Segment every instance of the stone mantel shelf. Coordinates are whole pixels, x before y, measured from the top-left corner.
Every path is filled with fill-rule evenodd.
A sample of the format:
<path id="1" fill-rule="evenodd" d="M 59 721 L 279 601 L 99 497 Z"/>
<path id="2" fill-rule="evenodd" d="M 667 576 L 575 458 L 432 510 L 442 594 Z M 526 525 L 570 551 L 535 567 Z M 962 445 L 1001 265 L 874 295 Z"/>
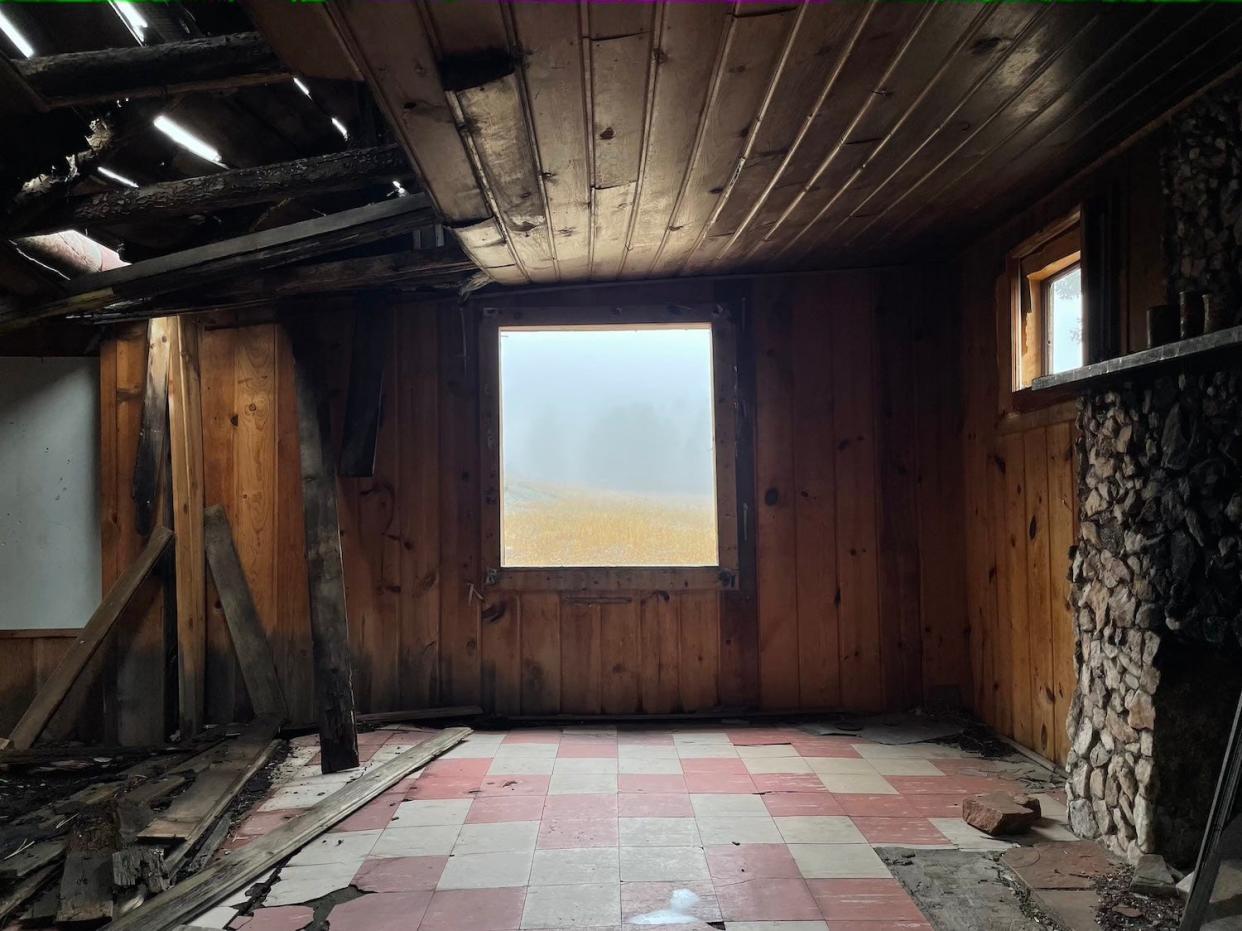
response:
<path id="1" fill-rule="evenodd" d="M 1036 392 L 1056 389 L 1063 392 L 1067 389 L 1086 389 L 1108 380 L 1128 379 L 1139 374 L 1145 369 L 1186 361 L 1210 354 L 1242 347 L 1242 325 L 1091 364 L 1062 373 L 1038 377 L 1032 382 L 1031 391 Z"/>

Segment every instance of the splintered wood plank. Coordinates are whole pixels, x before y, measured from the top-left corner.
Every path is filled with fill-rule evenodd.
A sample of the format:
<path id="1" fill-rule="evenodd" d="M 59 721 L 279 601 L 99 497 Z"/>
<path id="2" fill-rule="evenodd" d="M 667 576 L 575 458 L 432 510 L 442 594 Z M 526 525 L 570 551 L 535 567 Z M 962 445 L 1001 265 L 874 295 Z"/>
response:
<path id="1" fill-rule="evenodd" d="M 132 495 L 135 502 L 137 531 L 144 536 L 150 532 L 157 514 L 160 479 L 164 467 L 168 428 L 169 318 L 154 318 L 148 322 L 147 335 L 148 354 L 146 382 L 144 392 L 142 423 L 133 478 Z"/>
<path id="2" fill-rule="evenodd" d="M 177 318 L 171 329 L 169 386 L 169 416 L 171 427 L 173 526 L 175 531 L 178 670 L 180 730 L 183 737 L 193 736 L 202 728 L 205 703 L 206 626 L 206 591 L 203 537 L 203 443 L 199 350 L 201 325 L 187 318 Z"/>
<path id="3" fill-rule="evenodd" d="M 481 705 L 489 711 L 502 715 L 517 715 L 521 709 L 520 641 L 522 614 L 519 595 L 511 593 L 493 593 L 480 613 Z"/>
<path id="4" fill-rule="evenodd" d="M 953 437 L 941 438 L 934 422 L 928 423 L 928 410 L 939 410 L 939 391 L 924 405 L 917 404 L 921 392 L 931 392 L 945 364 L 942 356 L 926 369 L 929 381 L 920 378 L 916 370 L 915 315 L 941 317 L 920 305 L 920 283 L 913 272 L 901 271 L 883 280 L 875 327 L 877 345 L 884 348 L 879 355 L 877 422 L 879 450 L 879 602 L 885 687 L 888 708 L 905 709 L 924 703 L 923 637 L 944 637 L 941 629 L 951 618 L 929 617 L 920 622 L 920 530 L 926 528 L 925 540 L 942 533 L 946 522 L 935 506 L 941 483 L 930 481 L 924 489 L 918 482 L 926 474 L 935 479 L 934 465 L 942 450 L 928 440 L 943 439 L 945 446 L 953 446 Z M 920 510 L 930 511 L 931 518 L 920 522 Z M 919 350 L 919 354 L 932 355 L 929 348 Z M 932 360 L 919 358 L 918 363 L 925 365 Z"/>
<path id="5" fill-rule="evenodd" d="M 682 710 L 687 712 L 711 710 L 719 705 L 718 679 L 719 675 L 719 592 L 694 592 L 675 595 L 681 602 L 680 618 L 679 685 Z"/>
<path id="6" fill-rule="evenodd" d="M 561 649 L 560 598 L 556 593 L 522 593 L 521 644 L 521 709 L 523 714 L 550 714 L 561 710 Z"/>
<path id="7" fill-rule="evenodd" d="M 256 608 L 237 554 L 227 516 L 222 506 L 214 505 L 205 510 L 205 548 L 213 579 L 219 594 L 231 637 L 255 714 L 283 720 L 287 717 L 287 708 L 277 675 L 272 650 Z"/>
<path id="8" fill-rule="evenodd" d="M 71 830 L 65 853 L 65 862 L 60 884 L 59 903 L 55 918 L 58 924 L 97 923 L 111 918 L 114 913 L 112 873 L 112 855 L 117 845 L 117 834 L 110 813 L 88 812 L 83 815 Z"/>
<path id="9" fill-rule="evenodd" d="M 227 327 L 204 331 L 200 347 L 204 468 L 204 501 L 238 511 L 235 495 L 234 454 L 240 417 L 236 411 L 234 355 L 236 337 L 248 331 Z M 225 723 L 246 718 L 239 716 L 237 705 L 245 690 L 242 686 L 239 662 L 233 647 L 222 603 L 214 581 L 209 574 L 207 585 L 206 719 L 210 723 Z"/>
<path id="10" fill-rule="evenodd" d="M 475 704 L 479 702 L 479 608 L 480 566 L 479 525 L 481 508 L 479 430 L 478 311 L 468 306 L 442 308 L 439 319 L 440 364 L 438 374 L 440 476 L 439 517 L 441 548 L 440 702 L 450 704 Z"/>
<path id="11" fill-rule="evenodd" d="M 254 773 L 264 764 L 278 744 L 273 738 L 279 727 L 279 719 L 265 716 L 250 725 L 239 737 L 225 742 L 208 752 L 206 764 L 197 774 L 192 785 L 175 798 L 170 805 L 137 834 L 140 839 L 162 843 L 184 841 L 187 850 L 207 832 Z"/>
<path id="12" fill-rule="evenodd" d="M 440 569 L 439 507 L 434 504 L 439 497 L 438 347 L 435 310 L 430 307 L 402 307 L 398 313 L 398 404 L 401 415 L 397 455 L 401 470 L 400 531 L 402 542 L 400 596 L 400 691 L 402 707 L 429 707 L 438 700 Z"/>
<path id="13" fill-rule="evenodd" d="M 796 291 L 789 283 L 765 283 L 757 286 L 756 305 L 764 308 L 755 320 L 757 413 L 755 442 L 756 506 L 756 547 L 758 602 L 760 707 L 769 710 L 788 710 L 798 706 L 800 692 L 797 649 L 796 508 L 796 487 L 793 463 L 793 406 L 792 317 Z"/>
<path id="14" fill-rule="evenodd" d="M 349 375 L 349 382 L 340 455 L 339 474 L 346 477 L 371 477 L 374 473 L 381 412 L 385 394 L 385 371 L 391 337 L 390 315 L 386 307 L 368 306 L 359 308 L 355 315 Z"/>
<path id="15" fill-rule="evenodd" d="M 172 533 L 163 527 L 156 527 L 146 547 L 135 562 L 130 565 L 109 591 L 48 680 L 39 690 L 34 699 L 14 728 L 10 738 L 11 746 L 20 750 L 29 749 L 42 732 L 45 725 L 63 701 L 67 693 L 126 607 L 141 584 L 172 540 Z"/>
<path id="16" fill-rule="evenodd" d="M 608 602 L 601 604 L 601 709 L 606 714 L 623 714 L 638 713 L 642 706 L 639 681 L 641 666 L 641 629 L 639 605 L 635 599 L 625 595 L 625 600 L 616 603 Z"/>
<path id="17" fill-rule="evenodd" d="M 38 894 L 43 888 L 51 883 L 56 869 L 55 865 L 48 865 L 26 877 L 4 893 L 0 898 L 0 921 L 4 921 L 19 908 Z M 54 909 L 52 914 L 47 916 L 48 922 L 54 917 Z"/>
<path id="18" fill-rule="evenodd" d="M 409 773 L 422 767 L 463 740 L 470 732 L 470 728 L 451 728 L 390 761 L 372 769 L 296 817 L 232 854 L 215 862 L 113 922 L 109 931 L 165 931 L 188 917 L 200 914 L 211 906 L 227 898 L 277 863 L 397 783 Z"/>
<path id="19" fill-rule="evenodd" d="M 836 486 L 837 490 L 837 554 L 840 595 L 840 642 L 842 673 L 842 707 L 853 710 L 879 710 L 884 702 L 878 595 L 876 481 L 876 403 L 874 377 L 875 355 L 872 322 L 876 299 L 873 280 L 852 275 L 831 278 L 826 301 L 832 309 L 832 337 L 836 351 L 833 370 Z"/>
<path id="20" fill-rule="evenodd" d="M 326 773 L 357 767 L 359 761 L 354 713 L 355 707 L 336 492 L 336 480 L 327 401 L 320 397 L 314 375 L 307 367 L 316 363 L 300 354 L 295 366 L 307 567 L 316 701 L 318 709 L 322 770 Z"/>
<path id="21" fill-rule="evenodd" d="M 590 161 L 580 29 L 577 17 L 564 15 L 564 10 L 554 4 L 513 4 L 506 8 L 514 20 L 517 45 L 523 50 L 522 69 L 527 86 L 527 115 L 538 143 L 540 163 L 543 171 L 548 228 L 553 238 L 559 279 L 580 281 L 589 273 L 591 228 L 590 213 Z M 538 88 L 538 93 L 530 93 L 530 88 Z"/>
<path id="22" fill-rule="evenodd" d="M 1048 450 L 1046 430 L 1041 428 L 1028 431 L 1023 438 L 1027 527 L 1027 555 L 1029 644 L 1031 671 L 1031 748 L 1049 759 L 1055 755 L 1055 743 L 1052 621 L 1051 604 L 1049 508 L 1048 499 Z"/>
<path id="23" fill-rule="evenodd" d="M 1000 438 L 1001 457 L 1005 465 L 1004 494 L 1005 557 L 1007 568 L 1009 602 L 1005 607 L 1005 619 L 1008 624 L 1010 651 L 1010 684 L 1012 715 L 1012 737 L 1024 746 L 1033 747 L 1030 653 L 1030 627 L 1027 564 L 1027 542 L 1029 522 L 1026 512 L 1025 488 L 1026 484 L 1023 438 L 1019 432 Z"/>
<path id="24" fill-rule="evenodd" d="M 655 592 L 644 597 L 640 603 L 641 653 L 641 671 L 639 682 L 641 693 L 641 711 L 650 714 L 666 714 L 676 712 L 680 707 L 679 673 L 680 669 L 680 598 L 670 596 L 668 592 Z"/>
<path id="25" fill-rule="evenodd" d="M 647 274 L 660 250 L 672 218 L 686 174 L 690 169 L 700 127 L 730 10 L 726 6 L 714 4 L 670 4 L 658 8 L 656 20 L 656 43 L 661 53 L 656 62 L 644 154 L 629 249 L 622 272 L 627 277 Z"/>
<path id="26" fill-rule="evenodd" d="M 1053 748 L 1050 755 L 1063 766 L 1068 754 L 1070 739 L 1066 731 L 1069 711 L 1076 685 L 1075 657 L 1076 639 L 1075 619 L 1071 603 L 1072 591 L 1069 575 L 1071 564 L 1070 551 L 1075 539 L 1074 517 L 1076 506 L 1073 436 L 1073 423 L 1052 424 L 1047 431 L 1048 475 L 1048 518 L 1050 601 L 1052 630 Z"/>
<path id="27" fill-rule="evenodd" d="M 567 596 L 562 601 L 560 617 L 561 713 L 596 714 L 601 711 L 601 666 L 600 607 L 597 603 Z"/>
<path id="28" fill-rule="evenodd" d="M 832 378 L 834 347 L 831 337 L 830 315 L 835 310 L 816 299 L 814 283 L 801 290 L 793 315 L 794 412 L 794 462 L 796 473 L 796 534 L 797 626 L 800 694 L 800 708 L 837 708 L 840 704 L 839 628 L 836 535 L 836 510 Z"/>

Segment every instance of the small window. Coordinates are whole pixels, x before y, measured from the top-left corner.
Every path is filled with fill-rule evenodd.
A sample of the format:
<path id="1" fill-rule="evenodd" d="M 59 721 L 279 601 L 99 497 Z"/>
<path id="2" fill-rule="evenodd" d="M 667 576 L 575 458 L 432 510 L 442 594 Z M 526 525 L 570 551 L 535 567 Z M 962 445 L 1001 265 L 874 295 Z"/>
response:
<path id="1" fill-rule="evenodd" d="M 1018 253 L 1013 260 L 1015 298 L 1014 343 L 1014 389 L 1029 387 L 1039 376 L 1064 372 L 1083 366 L 1086 360 L 1085 339 L 1086 328 L 1081 241 L 1077 215 L 1063 224 L 1060 230 L 1046 235 L 1033 247 Z"/>
<path id="2" fill-rule="evenodd" d="M 546 590 L 731 588 L 736 586 L 738 505 L 735 472 L 736 369 L 732 320 L 721 306 L 489 311 L 482 327 L 482 421 L 485 462 L 482 544 L 489 586 Z"/>

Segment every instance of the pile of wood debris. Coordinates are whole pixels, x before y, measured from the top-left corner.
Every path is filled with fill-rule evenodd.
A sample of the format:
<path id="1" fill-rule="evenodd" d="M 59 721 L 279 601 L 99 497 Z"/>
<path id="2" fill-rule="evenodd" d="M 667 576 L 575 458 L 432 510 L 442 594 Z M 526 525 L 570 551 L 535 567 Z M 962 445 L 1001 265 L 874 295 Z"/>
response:
<path id="1" fill-rule="evenodd" d="M 175 928 L 229 896 L 415 770 L 421 768 L 469 735 L 468 728 L 450 728 L 391 760 L 371 768 L 309 809 L 242 849 L 215 857 L 231 826 L 230 809 L 248 782 L 283 746 L 275 719 L 262 718 L 242 728 L 209 730 L 182 748 L 162 749 L 123 769 L 103 774 L 97 782 L 0 826 L 0 925 L 16 916 L 22 926 L 45 926 L 52 923 L 150 931 Z M 84 759 L 82 751 L 26 751 L 0 750 L 0 767 L 45 767 Z"/>

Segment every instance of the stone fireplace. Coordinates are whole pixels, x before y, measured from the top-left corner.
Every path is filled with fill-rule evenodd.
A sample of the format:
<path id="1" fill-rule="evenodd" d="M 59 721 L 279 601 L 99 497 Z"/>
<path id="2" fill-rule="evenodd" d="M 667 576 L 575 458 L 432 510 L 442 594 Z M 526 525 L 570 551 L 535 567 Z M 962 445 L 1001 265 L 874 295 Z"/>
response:
<path id="1" fill-rule="evenodd" d="M 1096 837 L 1131 860 L 1144 852 L 1159 852 L 1181 867 L 1194 863 L 1242 684 L 1242 362 L 1234 355 L 1188 370 L 1136 371 L 1128 382 L 1094 389 L 1080 400 L 1078 443 L 1079 532 L 1072 570 L 1079 680 L 1067 724 L 1073 745 L 1067 761 L 1071 828 L 1084 837 Z M 1164 238 L 1170 303 L 1182 289 L 1212 294 L 1236 310 L 1242 297 L 1242 85 L 1236 80 L 1209 93 L 1173 119 L 1160 157 L 1167 219 Z"/>

